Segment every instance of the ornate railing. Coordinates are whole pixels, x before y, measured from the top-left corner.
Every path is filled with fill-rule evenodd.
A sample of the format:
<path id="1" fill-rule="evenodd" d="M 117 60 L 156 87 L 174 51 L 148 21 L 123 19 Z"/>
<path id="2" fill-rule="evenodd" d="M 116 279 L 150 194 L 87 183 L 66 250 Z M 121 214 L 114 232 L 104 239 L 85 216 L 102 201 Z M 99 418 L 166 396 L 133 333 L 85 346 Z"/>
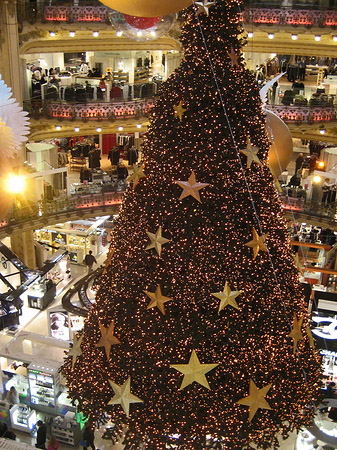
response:
<path id="1" fill-rule="evenodd" d="M 266 105 L 266 108 L 272 111 L 276 114 L 283 120 L 288 123 L 293 123 L 297 124 L 304 123 L 309 123 L 309 124 L 336 121 L 336 110 L 333 106 L 319 107 L 297 106 L 271 105 Z"/>
<path id="2" fill-rule="evenodd" d="M 248 7 L 244 12 L 242 16 L 245 22 L 255 24 L 266 24 L 291 25 L 296 26 L 300 25 L 305 26 L 337 26 L 337 11 L 331 10 L 282 8 L 275 6 L 270 7 Z M 104 6 L 100 5 L 69 6 L 65 5 L 54 5 L 50 6 L 45 6 L 43 13 L 43 20 L 47 22 L 104 22 L 108 21 L 108 9 Z"/>

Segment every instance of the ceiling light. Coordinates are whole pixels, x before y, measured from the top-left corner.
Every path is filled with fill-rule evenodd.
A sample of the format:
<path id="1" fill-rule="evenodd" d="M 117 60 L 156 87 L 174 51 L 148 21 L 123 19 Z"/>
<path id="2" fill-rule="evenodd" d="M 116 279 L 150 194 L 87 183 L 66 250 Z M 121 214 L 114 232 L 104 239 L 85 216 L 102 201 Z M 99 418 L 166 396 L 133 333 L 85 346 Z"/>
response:
<path id="1" fill-rule="evenodd" d="M 102 130 L 102 128 L 101 127 L 97 127 L 96 130 L 99 134 Z"/>
<path id="2" fill-rule="evenodd" d="M 150 32 L 151 36 L 154 36 L 152 37 L 156 36 L 156 32 L 155 31 L 152 31 Z"/>
<path id="3" fill-rule="evenodd" d="M 139 123 L 138 122 L 137 127 L 138 129 L 142 127 L 143 126 Z"/>
<path id="4" fill-rule="evenodd" d="M 269 39 L 274 39 L 274 33 L 269 33 L 268 36 Z"/>
<path id="5" fill-rule="evenodd" d="M 248 32 L 248 38 L 253 38 L 254 34 L 253 32 Z"/>
<path id="6" fill-rule="evenodd" d="M 116 34 L 119 38 L 120 37 L 123 35 L 123 32 L 121 31 L 117 31 Z"/>
<path id="7" fill-rule="evenodd" d="M 292 36 L 292 40 L 297 40 L 298 39 L 298 35 L 296 34 L 292 34 L 291 38 Z"/>
<path id="8" fill-rule="evenodd" d="M 79 132 L 80 128 L 79 130 L 79 127 L 75 127 L 74 130 L 75 132 Z"/>
<path id="9" fill-rule="evenodd" d="M 142 36 L 143 32 L 142 34 L 142 31 L 138 31 L 137 34 L 138 37 Z"/>
<path id="10" fill-rule="evenodd" d="M 333 41 L 336 42 L 337 42 L 337 35 L 334 35 L 333 37 Z"/>
<path id="11" fill-rule="evenodd" d="M 123 127 L 121 126 L 119 126 L 118 129 L 119 131 L 123 131 Z"/>
<path id="12" fill-rule="evenodd" d="M 53 31 L 49 31 L 49 36 L 51 37 L 55 37 L 56 35 L 57 34 Z"/>
<path id="13" fill-rule="evenodd" d="M 313 177 L 313 181 L 316 183 L 319 183 L 321 181 L 321 177 L 317 175 Z"/>
<path id="14" fill-rule="evenodd" d="M 94 31 L 93 33 L 93 37 L 98 37 L 99 36 L 99 32 L 98 31 Z"/>
<path id="15" fill-rule="evenodd" d="M 320 40 L 321 42 L 321 36 L 319 35 L 315 35 L 315 41 L 319 42 Z"/>
<path id="16" fill-rule="evenodd" d="M 323 161 L 318 161 L 316 164 L 319 169 L 324 169 L 325 167 L 325 162 Z"/>
<path id="17" fill-rule="evenodd" d="M 326 130 L 324 126 L 321 126 L 319 129 L 320 134 L 324 135 L 326 132 Z"/>
<path id="18" fill-rule="evenodd" d="M 56 125 L 55 127 L 56 131 L 60 131 L 61 130 L 61 126 L 60 125 Z"/>
<path id="19" fill-rule="evenodd" d="M 75 37 L 75 31 L 70 31 L 69 34 L 70 37 Z"/>

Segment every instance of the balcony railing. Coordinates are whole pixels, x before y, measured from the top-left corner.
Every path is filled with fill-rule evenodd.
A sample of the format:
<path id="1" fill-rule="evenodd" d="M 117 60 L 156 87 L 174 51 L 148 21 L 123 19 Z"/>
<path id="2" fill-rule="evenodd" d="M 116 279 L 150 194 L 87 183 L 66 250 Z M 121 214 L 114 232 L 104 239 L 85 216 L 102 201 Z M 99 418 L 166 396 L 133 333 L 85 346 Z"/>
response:
<path id="1" fill-rule="evenodd" d="M 309 106 L 295 106 L 273 105 L 266 105 L 266 108 L 270 110 L 279 116 L 284 122 L 289 123 L 293 123 L 297 124 L 306 123 L 312 124 L 317 123 L 331 122 L 336 120 L 336 108 L 332 106 L 311 107 Z"/>

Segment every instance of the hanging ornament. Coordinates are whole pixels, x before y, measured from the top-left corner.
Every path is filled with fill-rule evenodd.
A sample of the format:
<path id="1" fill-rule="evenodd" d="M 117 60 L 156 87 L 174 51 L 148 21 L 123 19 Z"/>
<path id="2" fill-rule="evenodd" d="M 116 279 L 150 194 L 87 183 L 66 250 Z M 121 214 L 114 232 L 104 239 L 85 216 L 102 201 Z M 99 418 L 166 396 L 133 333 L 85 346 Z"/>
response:
<path id="1" fill-rule="evenodd" d="M 163 315 L 165 315 L 165 309 L 164 304 L 172 300 L 172 298 L 167 297 L 163 295 L 162 295 L 160 283 L 157 287 L 155 292 L 145 291 L 144 291 L 147 296 L 151 299 L 151 302 L 148 304 L 147 309 L 152 309 L 150 308 L 158 307 L 158 308 Z"/>
<path id="2" fill-rule="evenodd" d="M 130 404 L 135 403 L 143 403 L 143 401 L 138 397 L 130 392 L 131 377 L 129 377 L 123 385 L 118 385 L 111 380 L 109 382 L 115 394 L 113 398 L 108 402 L 108 405 L 120 404 L 128 418 L 129 415 Z"/>
<path id="3" fill-rule="evenodd" d="M 258 409 L 266 409 L 270 410 L 272 409 L 268 403 L 265 399 L 265 397 L 273 384 L 270 384 L 260 389 L 258 389 L 253 380 L 250 378 L 249 394 L 250 395 L 236 402 L 241 405 L 249 406 L 249 422 L 251 422 L 256 413 Z"/>
<path id="4" fill-rule="evenodd" d="M 110 8 L 123 13 L 141 17 L 147 17 L 162 16 L 178 12 L 192 4 L 192 0 L 171 0 L 167 1 L 149 0 L 100 0 L 102 3 Z"/>
<path id="5" fill-rule="evenodd" d="M 301 330 L 302 325 L 303 321 L 303 317 L 298 320 L 296 314 L 294 314 L 293 326 L 292 330 L 289 335 L 293 340 L 293 353 L 295 353 L 296 352 L 297 344 L 299 340 L 303 340 L 303 336 Z"/>
<path id="6" fill-rule="evenodd" d="M 5 84 L 0 75 L 0 160 L 13 158 L 22 145 L 28 139 L 27 135 L 30 133 L 29 126 L 28 112 L 25 112 L 19 104 L 15 102 L 15 98 L 11 98 L 12 94 L 11 89 Z"/>
<path id="7" fill-rule="evenodd" d="M 232 291 L 228 283 L 228 281 L 226 281 L 225 286 L 222 292 L 212 293 L 210 294 L 213 296 L 219 299 L 220 299 L 220 303 L 218 312 L 219 312 L 226 307 L 225 306 L 229 305 L 239 310 L 240 309 L 236 301 L 236 297 L 237 297 L 244 291 Z"/>
<path id="8" fill-rule="evenodd" d="M 110 356 L 111 346 L 115 345 L 120 344 L 120 343 L 119 339 L 115 336 L 114 335 L 114 320 L 113 320 L 108 327 L 104 327 L 100 322 L 99 325 L 101 333 L 101 338 L 97 344 L 96 345 L 97 348 L 104 347 L 107 359 L 110 359 Z"/>
<path id="9" fill-rule="evenodd" d="M 127 23 L 129 23 L 132 27 L 143 30 L 156 26 L 161 19 L 161 17 L 145 17 L 131 16 L 126 14 L 122 14 Z"/>
<path id="10" fill-rule="evenodd" d="M 262 164 L 257 155 L 259 148 L 254 146 L 253 147 L 250 140 L 248 136 L 247 141 L 247 148 L 243 149 L 240 149 L 240 152 L 244 154 L 247 158 L 247 168 L 250 168 L 253 161 L 259 165 L 263 165 Z"/>
<path id="11" fill-rule="evenodd" d="M 136 164 L 134 164 L 133 167 L 133 172 L 127 179 L 128 182 L 133 182 L 133 189 L 135 189 L 140 179 L 146 177 L 146 176 L 143 171 L 144 167 L 146 167 L 142 163 L 140 167 Z"/>
<path id="12" fill-rule="evenodd" d="M 123 36 L 132 40 L 141 41 L 145 41 L 157 39 L 162 36 L 168 33 L 176 21 L 176 14 L 166 15 L 163 16 L 139 17 L 135 15 L 128 15 L 115 11 L 109 12 L 109 18 L 112 25 L 115 28 L 116 32 Z"/>
<path id="13" fill-rule="evenodd" d="M 268 250 L 265 244 L 265 240 L 264 236 L 259 236 L 257 232 L 253 226 L 252 232 L 253 236 L 253 240 L 249 241 L 250 242 L 243 244 L 246 246 L 253 248 L 253 261 L 256 258 L 260 250 L 265 252 L 269 251 Z"/>
<path id="14" fill-rule="evenodd" d="M 180 101 L 178 105 L 174 105 L 174 109 L 175 117 L 178 117 L 181 123 L 184 113 L 188 110 L 182 107 L 182 101 Z"/>
<path id="15" fill-rule="evenodd" d="M 214 6 L 215 2 L 210 2 L 207 0 L 201 0 L 203 1 L 195 2 L 195 6 L 199 7 L 198 8 L 197 13 L 198 16 L 201 13 L 205 13 L 208 17 L 209 15 L 209 9 L 213 4 Z"/>
<path id="16" fill-rule="evenodd" d="M 209 186 L 209 183 L 197 183 L 196 181 L 196 177 L 194 171 L 192 170 L 191 174 L 188 180 L 186 181 L 176 180 L 175 183 L 179 185 L 183 190 L 179 198 L 180 201 L 186 197 L 190 196 L 194 197 L 197 201 L 201 203 L 199 192 L 199 190 L 203 189 L 204 187 Z"/>
<path id="17" fill-rule="evenodd" d="M 231 61 L 231 66 L 234 67 L 238 67 L 238 60 L 240 57 L 240 55 L 236 54 L 232 46 L 231 48 L 231 53 L 228 54 L 229 57 Z"/>
<path id="18" fill-rule="evenodd" d="M 147 231 L 146 233 L 150 239 L 151 243 L 147 246 L 145 250 L 149 250 L 153 248 L 155 249 L 159 256 L 161 256 L 162 246 L 169 242 L 170 240 L 162 236 L 162 228 L 160 225 L 155 234 Z"/>

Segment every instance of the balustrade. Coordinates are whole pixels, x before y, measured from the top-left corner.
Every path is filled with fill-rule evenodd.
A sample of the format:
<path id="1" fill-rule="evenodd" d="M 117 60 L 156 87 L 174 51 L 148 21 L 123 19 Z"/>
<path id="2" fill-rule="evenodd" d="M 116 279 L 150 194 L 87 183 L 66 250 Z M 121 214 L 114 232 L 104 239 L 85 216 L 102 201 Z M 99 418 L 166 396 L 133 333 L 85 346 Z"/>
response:
<path id="1" fill-rule="evenodd" d="M 319 107 L 297 106 L 271 105 L 266 105 L 266 108 L 272 111 L 276 114 L 283 120 L 288 123 L 294 123 L 298 124 L 303 123 L 310 123 L 308 124 L 317 123 L 335 121 L 336 119 L 336 110 L 333 106 Z"/>

